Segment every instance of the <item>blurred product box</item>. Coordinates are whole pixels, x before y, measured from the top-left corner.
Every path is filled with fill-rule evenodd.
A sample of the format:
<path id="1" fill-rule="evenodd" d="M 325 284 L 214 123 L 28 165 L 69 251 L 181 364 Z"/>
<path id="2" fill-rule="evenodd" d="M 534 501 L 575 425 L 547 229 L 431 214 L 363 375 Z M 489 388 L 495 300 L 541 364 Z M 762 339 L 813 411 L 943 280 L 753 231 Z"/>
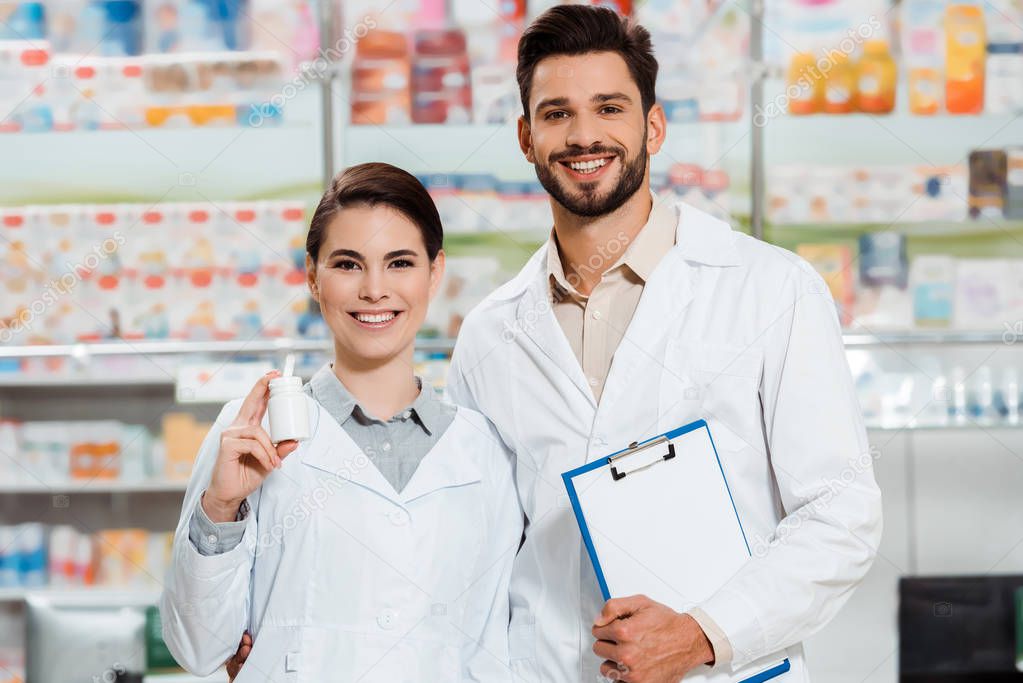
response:
<path id="1" fill-rule="evenodd" d="M 811 265 L 823 279 L 829 289 L 837 309 L 841 323 L 844 327 L 852 321 L 854 298 L 851 251 L 847 246 L 827 244 L 801 244 L 797 249 L 797 253 Z"/>
<path id="2" fill-rule="evenodd" d="M 969 197 L 970 216 L 974 218 L 984 217 L 997 219 L 1005 216 L 1008 175 L 1008 154 L 1003 150 L 979 150 L 971 153 L 969 159 L 970 176 Z"/>
<path id="3" fill-rule="evenodd" d="M 191 473 L 193 464 L 204 439 L 211 428 L 213 424 L 198 422 L 191 414 L 170 412 L 163 415 L 162 422 L 164 453 L 163 475 L 166 479 L 179 481 L 187 480 Z"/>

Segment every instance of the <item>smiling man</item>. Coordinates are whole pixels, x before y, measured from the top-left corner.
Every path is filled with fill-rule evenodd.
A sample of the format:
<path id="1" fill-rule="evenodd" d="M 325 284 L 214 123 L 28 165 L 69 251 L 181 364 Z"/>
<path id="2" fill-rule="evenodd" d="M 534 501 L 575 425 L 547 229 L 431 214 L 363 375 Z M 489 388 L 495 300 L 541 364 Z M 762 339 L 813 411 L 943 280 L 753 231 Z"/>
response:
<path id="1" fill-rule="evenodd" d="M 517 129 L 520 147 L 550 196 L 554 224 L 550 239 L 514 279 L 497 290 L 466 318 L 455 350 L 448 385 L 452 399 L 487 414 L 517 458 L 517 487 L 528 522 L 511 581 L 510 665 L 518 680 L 569 683 L 607 678 L 638 683 L 675 681 L 697 672 L 717 681 L 785 657 L 792 667 L 779 681 L 808 681 L 800 642 L 831 619 L 869 569 L 880 539 L 881 509 L 865 432 L 846 362 L 835 307 L 821 278 L 793 254 L 732 231 L 728 225 L 686 205 L 656 201 L 650 190 L 650 158 L 662 148 L 668 128 L 654 94 L 658 67 L 647 31 L 609 10 L 572 5 L 549 9 L 526 30 L 519 44 L 518 79 L 524 112 Z M 639 595 L 603 602 L 560 477 L 561 473 L 701 417 L 708 422 L 754 556 L 707 599 L 681 613 Z M 644 530 L 673 543 L 672 532 L 701 519 L 663 519 Z M 693 563 L 714 548 L 692 548 Z"/>

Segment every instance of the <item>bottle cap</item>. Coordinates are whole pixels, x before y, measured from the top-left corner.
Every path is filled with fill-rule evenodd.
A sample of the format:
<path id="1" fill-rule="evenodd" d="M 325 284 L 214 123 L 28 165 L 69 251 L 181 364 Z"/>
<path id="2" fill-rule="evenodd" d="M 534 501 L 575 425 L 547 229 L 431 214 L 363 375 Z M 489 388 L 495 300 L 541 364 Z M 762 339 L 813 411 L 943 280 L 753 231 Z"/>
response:
<path id="1" fill-rule="evenodd" d="M 303 382 L 302 378 L 298 376 L 282 376 L 270 380 L 269 387 L 271 394 L 278 392 L 298 391 L 302 389 Z"/>

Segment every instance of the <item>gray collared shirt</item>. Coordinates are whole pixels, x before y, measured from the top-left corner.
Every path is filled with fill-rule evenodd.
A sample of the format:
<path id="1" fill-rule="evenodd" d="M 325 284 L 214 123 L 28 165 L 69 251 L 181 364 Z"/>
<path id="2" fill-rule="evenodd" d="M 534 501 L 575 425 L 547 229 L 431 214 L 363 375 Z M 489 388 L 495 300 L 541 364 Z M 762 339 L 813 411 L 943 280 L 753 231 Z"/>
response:
<path id="1" fill-rule="evenodd" d="M 386 421 L 376 418 L 365 411 L 334 373 L 329 363 L 318 370 L 304 388 L 339 424 L 397 492 L 401 492 L 411 479 L 422 460 L 452 423 L 456 410 L 454 406 L 440 399 L 431 385 L 417 377 L 420 393 L 413 403 Z M 236 522 L 213 523 L 202 509 L 200 498 L 189 524 L 189 538 L 202 555 L 215 555 L 230 551 L 240 543 L 244 530 L 247 507 L 243 505 Z"/>

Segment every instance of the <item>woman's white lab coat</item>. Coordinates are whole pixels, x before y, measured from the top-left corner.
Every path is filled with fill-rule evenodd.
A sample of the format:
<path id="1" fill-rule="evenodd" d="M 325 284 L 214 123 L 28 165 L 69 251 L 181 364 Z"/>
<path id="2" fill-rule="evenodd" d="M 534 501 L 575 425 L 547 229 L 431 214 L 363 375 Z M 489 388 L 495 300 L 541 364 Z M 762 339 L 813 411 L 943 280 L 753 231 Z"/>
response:
<path id="1" fill-rule="evenodd" d="M 234 549 L 216 556 L 201 556 L 188 538 L 189 520 L 210 479 L 222 432 L 237 414 L 241 401 L 228 402 L 202 446 L 191 477 L 173 544 L 173 561 L 161 602 L 164 638 L 179 664 L 201 676 L 214 671 L 234 653 L 245 628 L 252 632 L 255 645 L 236 682 L 264 681 L 297 682 L 350 681 L 509 681 L 507 634 L 509 618 L 508 585 L 511 566 L 521 538 L 522 515 L 514 487 L 512 462 L 487 421 L 475 411 L 459 408 L 452 424 L 424 459 L 403 492 L 397 493 L 333 418 L 310 397 L 311 438 L 300 445 L 248 500 L 251 508 L 242 542 Z"/>

